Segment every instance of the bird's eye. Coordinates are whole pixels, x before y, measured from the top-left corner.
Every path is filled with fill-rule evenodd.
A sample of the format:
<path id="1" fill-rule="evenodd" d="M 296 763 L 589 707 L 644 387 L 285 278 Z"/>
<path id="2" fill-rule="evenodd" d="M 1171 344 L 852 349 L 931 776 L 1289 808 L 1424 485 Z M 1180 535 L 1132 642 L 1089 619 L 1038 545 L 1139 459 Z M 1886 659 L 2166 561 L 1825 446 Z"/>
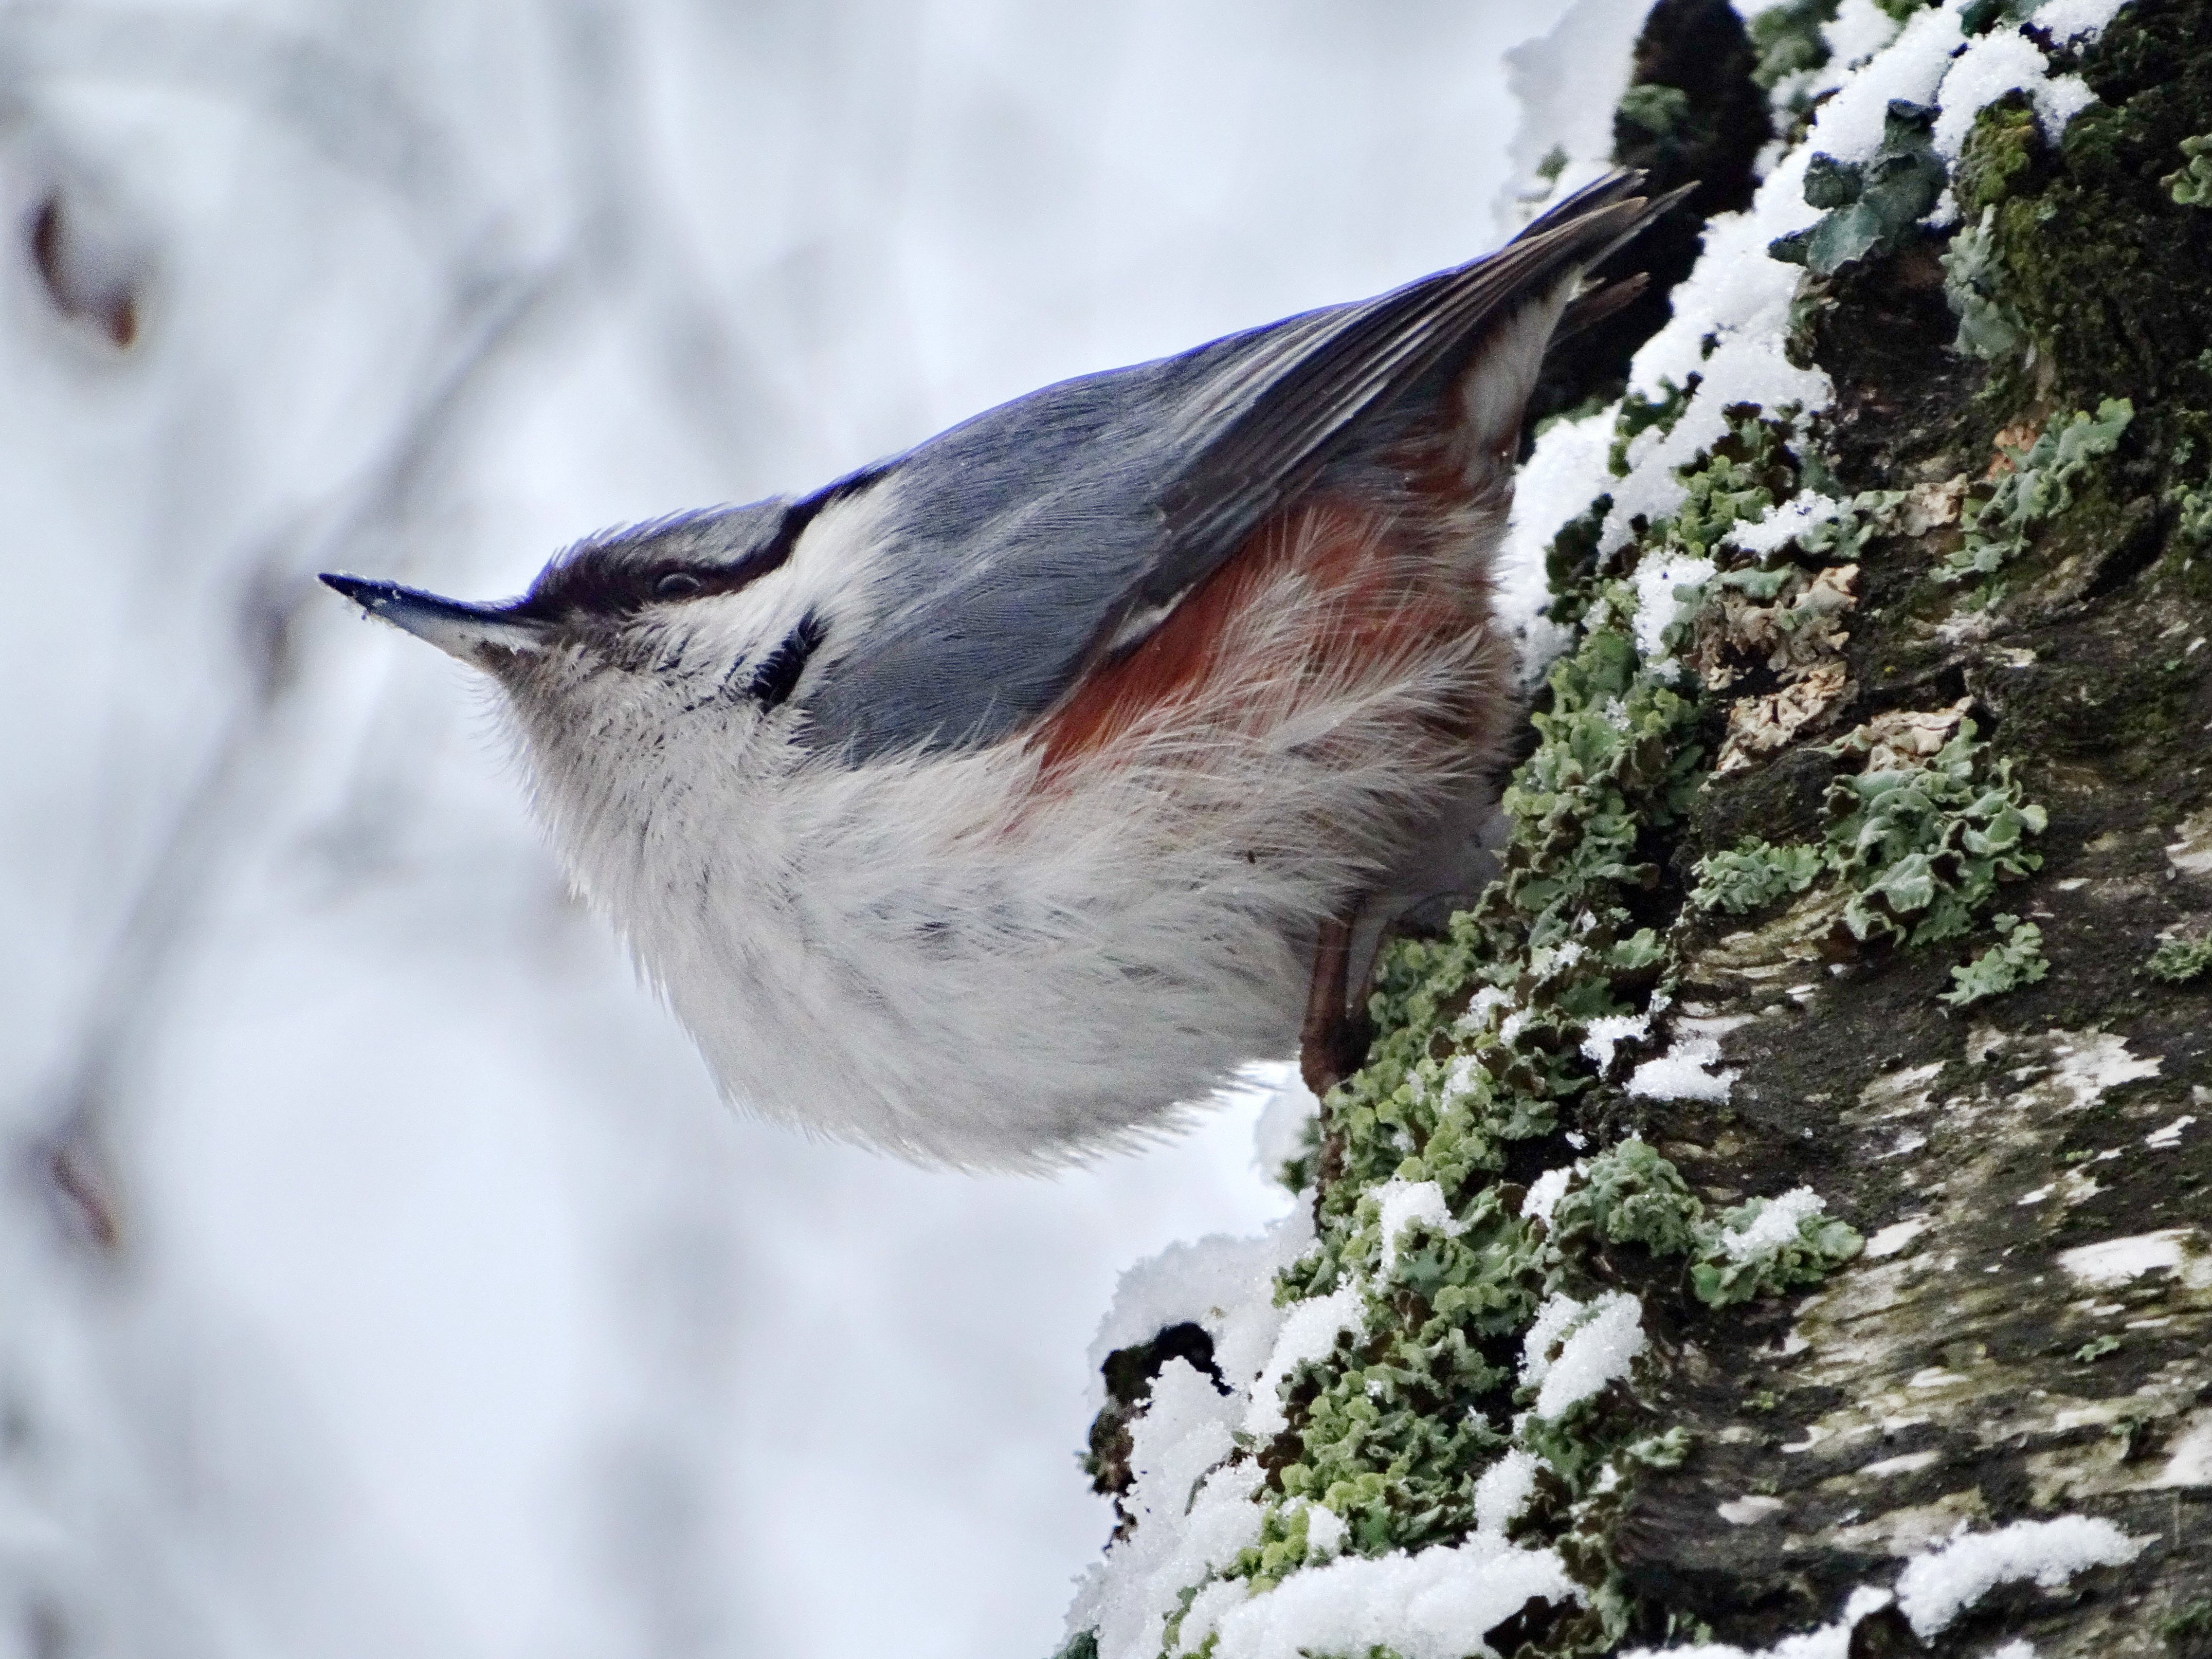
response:
<path id="1" fill-rule="evenodd" d="M 657 598 L 680 599 L 697 593 L 703 586 L 699 577 L 687 573 L 677 572 L 662 576 L 655 584 L 653 591 Z"/>

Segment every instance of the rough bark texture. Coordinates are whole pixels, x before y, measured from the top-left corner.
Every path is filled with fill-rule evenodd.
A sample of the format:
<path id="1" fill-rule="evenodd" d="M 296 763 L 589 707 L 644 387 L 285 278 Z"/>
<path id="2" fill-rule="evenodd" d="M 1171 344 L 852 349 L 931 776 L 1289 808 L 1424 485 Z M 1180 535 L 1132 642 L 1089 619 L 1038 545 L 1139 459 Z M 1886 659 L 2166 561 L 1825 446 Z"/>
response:
<path id="1" fill-rule="evenodd" d="M 2041 931 L 2044 977 L 1967 1008 L 1941 1004 L 1960 951 L 1863 947 L 1832 927 L 1832 892 L 1742 918 L 1713 915 L 1685 944 L 1681 996 L 1713 1017 L 1747 1018 L 1723 1043 L 1740 1076 L 1727 1109 L 1643 1103 L 1636 1127 L 1712 1197 L 1807 1182 L 1877 1246 L 1798 1304 L 1765 1303 L 1737 1319 L 1686 1318 L 1676 1334 L 1658 1407 L 1697 1436 L 1690 1460 L 1643 1480 L 1616 1533 L 1619 1562 L 1638 1595 L 1692 1613 L 1742 1643 L 1819 1622 L 1904 1551 L 1957 1526 L 2073 1510 L 2154 1540 L 2128 1568 L 2086 1576 L 2057 1595 L 2023 1583 L 1997 1592 L 1937 1638 L 1935 1652 L 1981 1653 L 1995 1632 L 2028 1636 L 2041 1656 L 2212 1651 L 2200 1609 L 2212 1589 L 2212 1490 L 2175 1449 L 2212 1434 L 2212 976 L 2171 985 L 2145 971 L 2160 941 L 2212 929 L 2212 547 L 2186 520 L 2212 458 L 2212 359 L 2207 358 L 2212 215 L 2171 199 L 2183 140 L 2212 129 L 2212 8 L 2186 0 L 2139 0 L 2079 65 L 2101 100 L 2049 147 L 2015 105 L 1985 111 L 1956 187 L 1969 229 L 1991 208 L 2009 302 L 2034 349 L 1990 365 L 1960 355 L 1932 237 L 1806 289 L 1804 339 L 1839 396 L 1814 433 L 1844 490 L 1907 490 L 2002 467 L 1996 441 L 2125 398 L 2135 413 L 2119 447 L 2002 573 L 1980 589 L 1930 578 L 1962 538 L 1956 522 L 1869 544 L 1846 654 L 1854 695 L 1834 725 L 1960 702 L 2048 818 L 2035 870 L 2002 903 Z M 1707 786 L 1665 860 L 1676 879 L 1746 832 L 1784 842 L 1816 830 L 1833 761 L 1804 746 Z M 2094 1290 L 2058 1258 L 2096 1241 L 2170 1231 L 2174 1262 Z M 2164 1146 L 2145 1145 L 2159 1127 L 2192 1113 L 2198 1121 Z M 1730 702 L 1709 696 L 1702 718 L 1716 742 Z"/>
<path id="2" fill-rule="evenodd" d="M 1999 1587 L 1927 1640 L 1893 1607 L 1859 1623 L 1850 1654 L 1982 1655 L 2024 1636 L 2039 1656 L 2212 1655 L 2212 209 L 2191 203 L 2185 142 L 2212 131 L 2212 0 L 2136 0 L 2070 66 L 2101 100 L 2051 143 L 2018 98 L 1984 109 L 1954 174 L 1955 228 L 1928 230 L 1916 206 L 1864 256 L 1803 280 L 1791 348 L 1833 379 L 1834 406 L 1809 422 L 1751 407 L 1701 464 L 1683 518 L 1601 558 L 1593 520 L 1560 538 L 1553 616 L 1580 629 L 1579 647 L 1539 698 L 1504 879 L 1443 945 L 1400 947 L 1383 978 L 1370 1066 L 1326 1102 L 1314 1170 L 1322 1244 L 1281 1281 L 1284 1301 L 1378 1273 L 1365 1333 L 1285 1388 L 1289 1430 L 1248 1455 L 1267 1472 L 1261 1503 L 1328 1494 L 1363 1553 L 1417 1548 L 1468 1531 L 1464 1493 L 1528 1398 L 1510 1370 L 1537 1297 L 1634 1291 L 1652 1344 L 1636 1370 L 1537 1448 L 1553 1465 L 1512 1535 L 1558 1548 L 1591 1595 L 1579 1612 L 1535 1602 L 1486 1638 L 1498 1653 L 1597 1652 L 1696 1636 L 1758 1647 L 1835 1620 L 1854 1588 L 1893 1584 L 1902 1562 L 1954 1532 L 2069 1514 L 2106 1518 L 2141 1546 L 2128 1564 Z M 1696 672 L 1668 691 L 1605 620 L 1636 560 L 1665 544 L 1714 553 L 1723 573 L 1671 647 Z M 1705 1213 L 1802 1185 L 1860 1234 L 1731 1289 Z M 1719 531 L 1804 488 L 1847 504 L 1831 527 L 1761 569 L 1723 547 Z M 1533 1227 L 1519 1218 L 1527 1183 L 1572 1140 L 1597 1152 L 1640 1143 L 1673 1167 L 1630 1161 Z M 1725 1101 L 1656 1100 L 1625 1087 L 1638 1065 L 1699 1036 L 1737 1075 Z M 1441 1182 L 1451 1236 L 1413 1227 L 1378 1271 L 1370 1192 L 1389 1180 Z M 1638 61 L 1749 70 L 1702 34 L 1713 8 L 1660 6 Z M 1128 1349 L 1095 1447 L 1102 1480 L 1127 1486 L 1127 1430 L 1160 1362 Z M 1550 406 L 1617 394 L 1628 337 L 1562 363 Z M 1227 1570 L 1264 1588 L 1298 1567 L 1305 1526 L 1287 1506 L 1252 1560 Z M 1595 1068 L 1582 1042 L 1593 1019 L 1648 1018 Z M 1482 1025 L 1486 997 L 1518 1010 L 1509 1030 Z M 1920 792 L 1910 812 L 1881 793 L 1887 775 Z"/>

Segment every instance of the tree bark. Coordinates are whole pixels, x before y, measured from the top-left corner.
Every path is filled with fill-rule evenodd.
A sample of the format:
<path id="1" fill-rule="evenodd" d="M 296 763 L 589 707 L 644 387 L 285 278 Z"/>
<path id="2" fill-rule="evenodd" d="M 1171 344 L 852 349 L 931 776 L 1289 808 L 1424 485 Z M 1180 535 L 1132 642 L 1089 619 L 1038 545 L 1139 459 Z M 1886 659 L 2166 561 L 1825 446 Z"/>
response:
<path id="1" fill-rule="evenodd" d="M 1828 1626 L 1838 1655 L 1986 1655 L 2024 1637 L 2038 1656 L 2212 1655 L 2212 161 L 2184 143 L 2212 132 L 2212 3 L 2135 0 L 2088 46 L 2025 33 L 2099 100 L 2051 135 L 2021 94 L 1984 107 L 1954 165 L 1933 159 L 1924 115 L 1895 109 L 1881 154 L 1831 193 L 1868 231 L 1855 258 L 1814 234 L 1777 252 L 1808 262 L 1791 313 L 1791 356 L 1834 384 L 1824 413 L 1744 406 L 1697 459 L 1681 515 L 1602 552 L 1597 514 L 1559 538 L 1552 614 L 1577 641 L 1536 703 L 1503 881 L 1443 943 L 1401 948 L 1385 969 L 1369 1068 L 1329 1095 L 1307 1161 L 1321 1242 L 1279 1280 L 1281 1304 L 1367 1285 L 1367 1325 L 1283 1378 L 1288 1430 L 1229 1454 L 1263 1472 L 1253 1502 L 1288 1517 L 1304 1502 L 1352 1515 L 1349 1552 L 1382 1559 L 1473 1536 L 1473 1484 L 1510 1437 L 1550 1461 L 1510 1536 L 1559 1552 L 1585 1594 L 1466 1634 L 1464 1653 L 1597 1653 L 1708 1639 L 1752 1648 Z M 1533 1373 L 1510 1374 L 1540 1301 L 1635 1293 L 1648 1343 L 1633 1371 L 1532 1439 Z M 2068 1515 L 2111 1523 L 2127 1559 L 1999 1582 L 1939 1620 L 1924 1595 L 1860 1610 L 1951 1539 Z M 1720 567 L 1668 642 L 1684 668 L 1670 683 L 1617 615 L 1638 563 L 1688 548 Z M 1855 1231 L 1754 1271 L 1729 1252 L 1728 1207 L 1805 1187 Z M 1720 6 L 1655 9 L 1638 63 L 1745 78 L 1759 52 L 1711 40 Z M 1101 1488 L 1126 1493 L 1156 1360 L 1123 1347 L 1093 1448 Z M 1720 532 L 1800 491 L 1841 507 L 1762 562 Z M 1634 334 L 1553 367 L 1549 407 L 1619 395 Z M 1381 1240 L 1374 1195 L 1434 1179 L 1452 1219 Z M 1296 1540 L 1208 1569 L 1266 1593 L 1325 1556 Z M 1706 120 L 1695 165 L 1726 177 L 1765 137 L 1735 118 Z M 1542 1222 L 1523 1211 L 1536 1176 L 1583 1156 Z M 1712 1087 L 1639 1086 L 1694 1050 Z M 1624 732 L 1618 756 L 1576 750 L 1601 714 Z M 1773 63 L 1785 23 L 1811 5 L 1777 12 L 1753 36 Z M 1982 29 L 2013 30 L 2026 8 L 1967 7 Z M 1877 185 L 1926 190 L 1885 219 Z M 1940 185 L 1958 204 L 1949 225 L 1922 222 Z M 1696 107 L 1740 112 L 1741 98 L 1700 85 Z M 1205 1339 L 1200 1322 L 1173 1326 L 1178 1355 Z M 1342 1414 L 1363 1397 L 1379 1403 L 1355 1435 Z"/>

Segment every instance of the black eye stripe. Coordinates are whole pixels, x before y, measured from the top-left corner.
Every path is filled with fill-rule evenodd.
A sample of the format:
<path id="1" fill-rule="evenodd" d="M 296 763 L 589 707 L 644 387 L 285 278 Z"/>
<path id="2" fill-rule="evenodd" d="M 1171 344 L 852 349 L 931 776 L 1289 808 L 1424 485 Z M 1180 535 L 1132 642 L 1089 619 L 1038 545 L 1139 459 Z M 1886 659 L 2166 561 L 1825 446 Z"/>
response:
<path id="1" fill-rule="evenodd" d="M 768 538 L 743 556 L 726 563 L 649 556 L 657 532 L 650 526 L 629 537 L 582 546 L 545 568 L 526 596 L 508 609 L 515 616 L 549 622 L 575 615 L 621 618 L 632 614 L 655 598 L 670 599 L 736 592 L 786 564 L 807 526 L 828 507 L 868 487 L 882 475 L 876 470 L 857 473 L 804 499 L 786 505 Z M 676 592 L 667 584 L 694 583 Z"/>
<path id="2" fill-rule="evenodd" d="M 777 708 L 789 698 L 810 659 L 826 636 L 826 625 L 811 611 L 760 665 L 746 688 L 747 694 L 760 702 L 765 710 Z"/>

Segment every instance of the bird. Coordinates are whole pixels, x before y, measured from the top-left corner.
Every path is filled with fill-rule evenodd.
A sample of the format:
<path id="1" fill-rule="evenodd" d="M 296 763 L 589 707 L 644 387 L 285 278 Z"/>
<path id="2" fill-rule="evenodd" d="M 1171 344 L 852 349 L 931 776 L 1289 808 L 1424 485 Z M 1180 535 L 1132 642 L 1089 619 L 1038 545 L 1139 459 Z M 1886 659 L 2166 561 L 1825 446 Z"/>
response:
<path id="1" fill-rule="evenodd" d="M 818 1135 L 967 1170 L 1047 1170 L 1173 1132 L 1255 1060 L 1297 1054 L 1318 1093 L 1357 1066 L 1365 1039 L 1358 987 L 1383 933 L 1439 897 L 1479 890 L 1499 762 L 1517 706 L 1511 646 L 1494 613 L 1492 560 L 1505 531 L 1525 410 L 1549 344 L 1634 299 L 1644 277 L 1601 282 L 1591 270 L 1676 203 L 1624 169 L 1568 196 L 1498 251 L 1365 301 L 1316 309 L 1149 362 L 1048 385 L 809 494 L 679 514 L 589 538 L 554 557 L 519 599 L 481 605 L 343 573 L 320 578 L 349 600 L 489 676 L 527 769 L 533 805 L 576 890 L 614 925 L 733 1103 Z"/>

